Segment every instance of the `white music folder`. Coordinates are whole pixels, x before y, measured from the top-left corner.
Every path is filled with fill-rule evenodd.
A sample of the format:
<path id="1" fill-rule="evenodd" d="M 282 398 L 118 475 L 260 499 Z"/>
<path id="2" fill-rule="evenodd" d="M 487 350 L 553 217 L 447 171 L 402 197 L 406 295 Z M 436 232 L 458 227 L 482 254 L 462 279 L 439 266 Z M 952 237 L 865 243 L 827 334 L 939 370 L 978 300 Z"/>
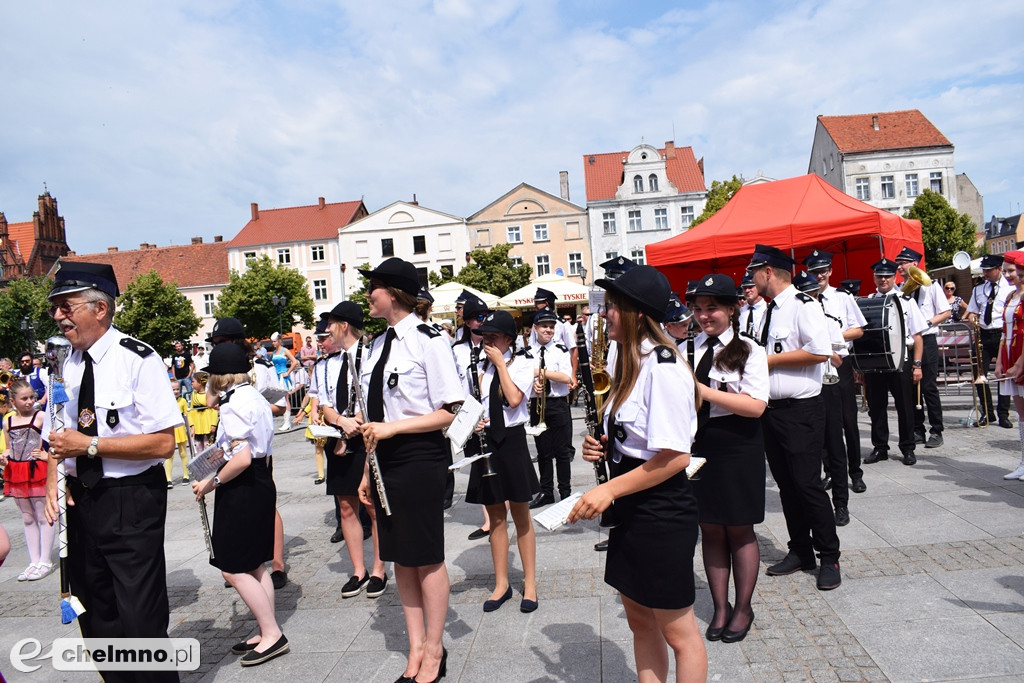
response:
<path id="1" fill-rule="evenodd" d="M 468 396 L 456 413 L 452 422 L 445 430 L 445 434 L 451 441 L 457 450 L 462 449 L 468 440 L 474 433 L 477 426 L 483 415 L 484 409 L 483 405 L 472 396 Z"/>

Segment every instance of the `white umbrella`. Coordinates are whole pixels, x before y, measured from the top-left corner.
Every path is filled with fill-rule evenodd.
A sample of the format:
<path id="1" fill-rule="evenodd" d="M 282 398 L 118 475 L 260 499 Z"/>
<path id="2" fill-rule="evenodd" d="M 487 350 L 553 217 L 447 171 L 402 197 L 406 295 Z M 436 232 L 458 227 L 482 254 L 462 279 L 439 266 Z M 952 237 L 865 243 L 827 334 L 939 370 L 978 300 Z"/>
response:
<path id="1" fill-rule="evenodd" d="M 495 295 L 477 290 L 454 281 L 450 281 L 429 290 L 434 299 L 432 314 L 455 313 L 455 301 L 464 289 L 478 296 L 490 307 L 497 303 L 499 299 Z"/>
<path id="2" fill-rule="evenodd" d="M 520 307 L 525 308 L 534 306 L 534 297 L 538 288 L 542 288 L 552 291 L 556 297 L 556 304 L 585 304 L 589 303 L 590 292 L 589 288 L 579 283 L 574 282 L 561 275 L 549 274 L 536 279 L 526 286 L 512 292 L 499 300 L 500 305 L 510 307 Z"/>

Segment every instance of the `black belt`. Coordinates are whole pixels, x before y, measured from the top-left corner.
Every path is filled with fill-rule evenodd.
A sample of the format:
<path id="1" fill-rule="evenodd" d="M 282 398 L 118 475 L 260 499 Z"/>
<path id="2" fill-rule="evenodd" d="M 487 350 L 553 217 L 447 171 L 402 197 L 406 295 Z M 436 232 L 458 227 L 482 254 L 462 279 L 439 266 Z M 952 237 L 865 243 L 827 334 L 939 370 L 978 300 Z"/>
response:
<path id="1" fill-rule="evenodd" d="M 163 485 L 166 481 L 166 477 L 163 465 L 155 465 L 140 473 L 117 478 L 106 477 L 102 478 L 95 486 L 89 487 L 82 483 L 77 476 L 70 476 L 66 477 L 72 482 L 85 488 L 89 488 L 93 490 L 131 486 L 144 486 L 156 483 Z"/>
<path id="2" fill-rule="evenodd" d="M 813 401 L 819 399 L 821 395 L 805 398 L 796 398 L 770 399 L 768 402 L 768 408 L 783 408 L 798 405 L 804 402 Z"/>

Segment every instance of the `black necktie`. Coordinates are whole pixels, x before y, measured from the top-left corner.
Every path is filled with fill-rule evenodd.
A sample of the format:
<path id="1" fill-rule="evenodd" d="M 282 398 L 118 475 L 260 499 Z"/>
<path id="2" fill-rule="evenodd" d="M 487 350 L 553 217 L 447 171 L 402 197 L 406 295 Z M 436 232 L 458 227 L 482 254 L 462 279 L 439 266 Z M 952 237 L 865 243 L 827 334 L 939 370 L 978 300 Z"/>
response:
<path id="1" fill-rule="evenodd" d="M 989 291 L 988 298 L 984 314 L 984 323 L 987 325 L 991 325 L 992 321 L 994 300 L 995 298 L 996 288 L 995 284 L 990 282 L 989 285 Z"/>
<path id="2" fill-rule="evenodd" d="M 545 361 L 545 348 L 543 345 L 540 349 L 540 368 L 546 368 Z M 543 395 L 547 397 L 549 390 L 549 383 L 546 378 L 543 381 Z"/>
<path id="3" fill-rule="evenodd" d="M 704 354 L 699 362 L 695 371 L 697 381 L 709 387 L 709 374 L 713 363 L 715 346 L 718 344 L 718 338 L 713 336 L 709 336 L 706 341 Z M 698 421 L 698 431 L 704 426 L 710 417 L 710 401 L 704 401 L 697 415 Z"/>
<path id="4" fill-rule="evenodd" d="M 79 418 L 78 431 L 93 438 L 98 435 L 94 393 L 94 378 L 93 361 L 86 351 L 83 355 L 85 366 L 79 392 L 78 402 Z M 97 485 L 103 476 L 102 458 L 83 455 L 76 458 L 77 476 L 86 487 L 93 487 Z"/>
<path id="5" fill-rule="evenodd" d="M 753 306 L 748 305 L 747 312 L 746 333 L 752 337 L 754 332 L 753 324 L 754 320 L 754 310 Z"/>
<path id="6" fill-rule="evenodd" d="M 347 351 L 342 352 L 343 357 L 342 364 L 338 379 L 336 385 L 336 411 L 340 414 L 348 407 L 349 399 L 348 370 L 349 357 Z"/>
<path id="7" fill-rule="evenodd" d="M 383 379 L 385 367 L 390 351 L 392 343 L 396 336 L 395 328 L 389 328 L 386 335 L 381 354 L 372 372 L 369 387 L 369 395 L 367 399 L 367 409 L 369 420 L 373 422 L 383 421 L 384 417 L 383 391 L 384 385 Z"/>
<path id="8" fill-rule="evenodd" d="M 760 345 L 767 347 L 767 343 L 771 318 L 776 305 L 775 299 L 768 304 L 765 317 L 763 322 L 760 339 Z"/>
<path id="9" fill-rule="evenodd" d="M 495 366 L 495 372 L 489 388 L 489 413 L 490 417 L 489 432 L 492 441 L 499 444 L 504 440 L 505 436 L 506 426 L 503 411 L 503 405 L 502 396 L 500 390 L 500 377 Z"/>

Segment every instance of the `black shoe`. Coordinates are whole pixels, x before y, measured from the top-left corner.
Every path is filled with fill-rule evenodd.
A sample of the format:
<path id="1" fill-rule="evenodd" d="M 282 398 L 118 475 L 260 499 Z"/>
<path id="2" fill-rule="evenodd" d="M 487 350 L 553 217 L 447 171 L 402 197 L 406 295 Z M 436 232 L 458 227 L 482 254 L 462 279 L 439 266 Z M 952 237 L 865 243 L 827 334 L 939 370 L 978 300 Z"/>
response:
<path id="1" fill-rule="evenodd" d="M 917 460 L 915 455 L 913 451 L 905 451 L 903 454 L 902 461 L 904 465 L 911 466 L 916 464 Z"/>
<path id="2" fill-rule="evenodd" d="M 479 528 L 471 532 L 468 536 L 468 540 L 478 540 L 489 536 L 489 531 Z"/>
<path id="3" fill-rule="evenodd" d="M 287 583 L 287 575 L 285 571 L 281 570 L 276 570 L 271 572 L 271 576 L 273 587 L 277 590 L 282 589 Z"/>
<path id="4" fill-rule="evenodd" d="M 239 655 L 243 655 L 256 648 L 259 643 L 258 641 L 254 643 L 250 643 L 244 640 L 232 646 L 230 651 L 232 654 Z"/>
<path id="5" fill-rule="evenodd" d="M 751 619 L 747 626 L 741 631 L 732 631 L 727 629 L 723 631 L 721 639 L 723 643 L 733 643 L 741 641 L 745 638 L 753 624 L 754 618 L 754 614 L 751 609 Z"/>
<path id="6" fill-rule="evenodd" d="M 714 628 L 709 625 L 705 632 L 706 639 L 710 641 L 718 641 L 722 639 L 722 635 L 725 631 L 732 614 L 732 606 L 727 602 L 726 617 L 722 627 Z"/>
<path id="7" fill-rule="evenodd" d="M 822 480 L 823 489 L 827 491 L 832 488 L 832 478 L 827 474 Z"/>
<path id="8" fill-rule="evenodd" d="M 822 591 L 836 589 L 841 583 L 841 576 L 838 562 L 833 563 L 823 563 L 819 572 L 817 583 L 817 588 Z"/>
<path id="9" fill-rule="evenodd" d="M 932 433 L 929 437 L 925 444 L 925 448 L 936 448 L 942 446 L 944 442 L 943 438 L 941 433 Z"/>
<path id="10" fill-rule="evenodd" d="M 529 503 L 529 509 L 535 509 L 549 505 L 555 502 L 553 494 L 539 494 Z"/>
<path id="11" fill-rule="evenodd" d="M 361 593 L 366 587 L 369 580 L 369 576 L 365 574 L 362 578 L 352 575 L 348 581 L 343 585 L 341 593 L 342 598 L 351 598 Z"/>
<path id="12" fill-rule="evenodd" d="M 600 552 L 608 550 L 608 539 L 603 541 L 599 542 L 594 545 L 594 550 Z"/>
<path id="13" fill-rule="evenodd" d="M 512 598 L 513 592 L 510 586 L 509 586 L 505 593 L 499 599 L 493 600 L 489 599 L 484 602 L 483 607 L 483 612 L 492 612 L 498 609 L 507 601 Z"/>
<path id="14" fill-rule="evenodd" d="M 792 574 L 798 571 L 807 571 L 815 569 L 817 565 L 813 557 L 808 560 L 802 559 L 793 552 L 789 552 L 785 558 L 779 562 L 767 568 L 766 574 L 770 576 L 783 576 Z"/>
<path id="15" fill-rule="evenodd" d="M 868 457 L 863 460 L 864 464 L 872 464 L 879 461 L 886 460 L 889 458 L 887 449 L 874 448 Z"/>
<path id="16" fill-rule="evenodd" d="M 538 600 L 529 600 L 524 597 L 521 601 L 520 610 L 523 613 L 531 613 L 537 610 L 539 605 Z"/>
<path id="17" fill-rule="evenodd" d="M 835 510 L 835 523 L 837 527 L 849 525 L 850 519 L 848 508 L 844 507 L 837 507 Z"/>
<path id="18" fill-rule="evenodd" d="M 1008 417 L 1000 417 L 998 422 L 998 426 L 1002 428 L 1006 428 L 1008 429 L 1013 427 L 1012 423 Z"/>
<path id="19" fill-rule="evenodd" d="M 862 477 L 856 477 L 851 480 L 851 490 L 855 493 L 864 493 L 867 489 L 866 485 Z"/>
<path id="20" fill-rule="evenodd" d="M 321 477 L 319 477 L 314 480 L 314 485 L 319 485 L 324 483 L 325 479 Z"/>
<path id="21" fill-rule="evenodd" d="M 923 433 L 915 434 L 915 444 L 925 444 L 927 440 L 925 435 Z"/>
<path id="22" fill-rule="evenodd" d="M 977 427 L 985 427 L 988 425 L 989 421 L 988 417 L 982 414 L 977 421 Z"/>
<path id="23" fill-rule="evenodd" d="M 383 578 L 371 576 L 366 587 L 366 597 L 373 599 L 379 597 L 385 592 L 387 584 L 387 574 Z"/>
<path id="24" fill-rule="evenodd" d="M 282 635 L 274 645 L 264 652 L 260 653 L 254 649 L 243 656 L 240 661 L 242 666 L 252 666 L 260 664 L 288 652 L 290 650 L 286 636 Z"/>
<path id="25" fill-rule="evenodd" d="M 427 683 L 437 683 L 440 679 L 445 677 L 447 672 L 447 668 L 446 664 L 447 660 L 447 650 L 443 648 L 443 653 L 437 676 L 433 680 Z M 410 678 L 401 678 L 395 683 L 404 683 L 404 681 L 408 681 L 415 682 L 415 677 Z"/>
<path id="26" fill-rule="evenodd" d="M 344 540 L 342 529 L 339 526 L 335 531 L 330 538 L 330 543 L 338 543 Z"/>

